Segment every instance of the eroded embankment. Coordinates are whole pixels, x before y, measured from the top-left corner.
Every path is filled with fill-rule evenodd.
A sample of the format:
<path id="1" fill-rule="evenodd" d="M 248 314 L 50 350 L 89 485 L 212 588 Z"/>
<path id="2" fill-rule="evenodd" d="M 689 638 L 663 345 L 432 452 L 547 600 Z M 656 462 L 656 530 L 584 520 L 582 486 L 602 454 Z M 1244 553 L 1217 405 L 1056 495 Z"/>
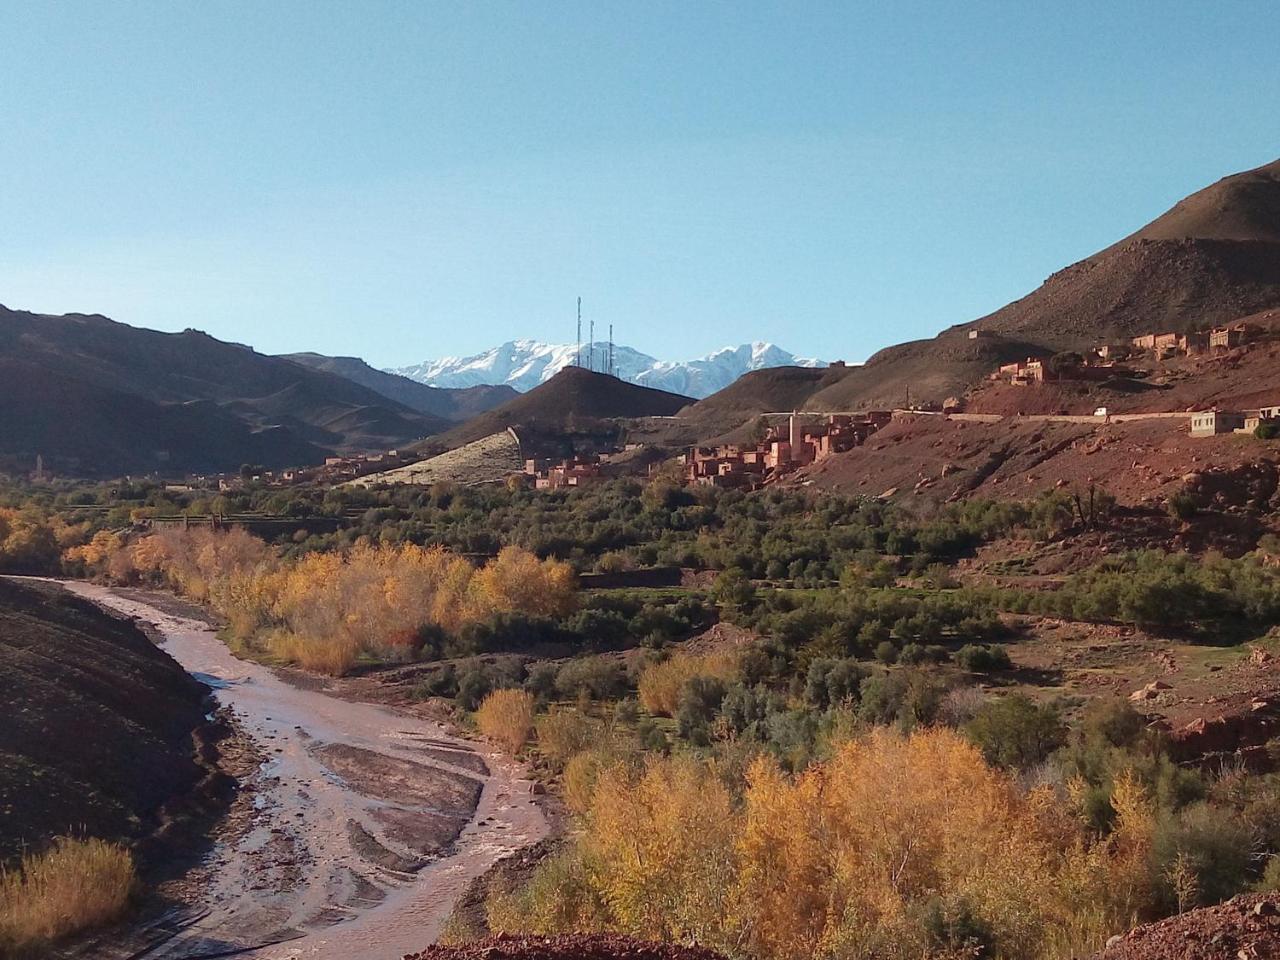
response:
<path id="1" fill-rule="evenodd" d="M 254 803 L 244 825 L 217 842 L 206 864 L 205 888 L 179 932 L 140 956 L 153 960 L 231 955 L 273 960 L 288 958 L 358 956 L 365 960 L 391 960 L 434 940 L 462 888 L 501 857 L 544 837 L 548 825 L 519 769 L 497 755 L 479 755 L 471 744 L 447 734 L 439 724 L 370 704 L 342 700 L 285 683 L 267 667 L 235 659 L 208 624 L 96 585 L 77 583 L 68 588 L 111 610 L 153 625 L 165 650 L 193 675 L 213 687 L 217 701 L 233 710 L 242 729 L 269 757 L 247 785 Z"/>

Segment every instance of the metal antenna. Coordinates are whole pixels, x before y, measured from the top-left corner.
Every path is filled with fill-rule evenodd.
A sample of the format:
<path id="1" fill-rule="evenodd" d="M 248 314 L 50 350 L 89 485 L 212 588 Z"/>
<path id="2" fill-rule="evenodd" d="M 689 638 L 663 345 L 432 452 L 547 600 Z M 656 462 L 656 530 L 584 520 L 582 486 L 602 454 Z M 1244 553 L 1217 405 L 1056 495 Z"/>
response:
<path id="1" fill-rule="evenodd" d="M 577 299 L 577 329 L 575 366 L 581 367 L 581 305 L 582 301 L 580 295 Z"/>
<path id="2" fill-rule="evenodd" d="M 613 336 L 613 324 L 609 323 L 609 330 L 608 365 L 608 372 L 612 377 L 614 374 L 614 359 Z"/>
<path id="3" fill-rule="evenodd" d="M 594 373 L 594 319 L 590 319 L 589 324 L 590 331 L 589 334 L 589 367 Z"/>

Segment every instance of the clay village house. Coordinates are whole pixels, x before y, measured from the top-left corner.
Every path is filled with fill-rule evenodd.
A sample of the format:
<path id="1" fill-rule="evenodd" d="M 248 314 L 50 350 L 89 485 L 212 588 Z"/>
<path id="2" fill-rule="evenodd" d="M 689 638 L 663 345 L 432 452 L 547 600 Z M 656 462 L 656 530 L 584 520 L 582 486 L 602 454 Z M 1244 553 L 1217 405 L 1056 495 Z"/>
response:
<path id="1" fill-rule="evenodd" d="M 1262 331 L 1252 324 L 1241 322 L 1225 326 L 1181 335 L 1173 333 L 1149 334 L 1133 338 L 1130 343 L 1135 351 L 1154 354 L 1158 360 L 1180 355 L 1193 355 L 1210 351 L 1232 349 L 1247 345 L 1260 337 Z"/>
<path id="2" fill-rule="evenodd" d="M 1000 366 L 988 379 L 994 381 L 1005 380 L 1016 386 L 1021 386 L 1061 380 L 1102 380 L 1120 376 L 1130 376 L 1133 371 L 1116 365 L 1112 360 L 1091 362 L 1088 358 L 1077 355 L 1063 354 L 1051 359 L 1032 358 Z"/>
<path id="3" fill-rule="evenodd" d="M 570 487 L 577 488 L 605 479 L 600 459 L 597 455 L 589 457 L 578 457 L 553 463 L 549 460 L 529 459 L 525 461 L 525 476 L 532 480 L 534 488 L 540 490 L 554 490 Z"/>
<path id="4" fill-rule="evenodd" d="M 732 488 L 753 489 L 804 466 L 821 461 L 834 454 L 848 451 L 862 444 L 868 436 L 891 419 L 890 411 L 872 411 L 864 414 L 832 414 L 822 424 L 806 424 L 802 414 L 792 413 L 784 427 L 770 427 L 763 440 L 754 445 L 729 444 L 716 447 L 694 447 L 679 458 L 687 483 Z"/>
<path id="5" fill-rule="evenodd" d="M 1262 423 L 1280 422 L 1280 404 L 1242 412 L 1238 411 L 1210 410 L 1193 413 L 1191 419 L 1190 435 L 1194 437 L 1205 437 L 1231 433 L 1253 434 Z"/>

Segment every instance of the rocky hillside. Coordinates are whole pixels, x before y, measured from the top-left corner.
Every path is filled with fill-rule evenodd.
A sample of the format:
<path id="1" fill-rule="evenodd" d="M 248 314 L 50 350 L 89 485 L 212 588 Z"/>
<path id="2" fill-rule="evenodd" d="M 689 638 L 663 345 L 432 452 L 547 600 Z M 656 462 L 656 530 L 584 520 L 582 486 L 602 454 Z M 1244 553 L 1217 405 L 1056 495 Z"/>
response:
<path id="1" fill-rule="evenodd" d="M 1264 960 L 1280 956 L 1280 899 L 1274 894 L 1236 897 L 1224 904 L 1195 910 L 1155 923 L 1137 927 L 1126 935 L 1115 937 L 1093 960 Z"/>
<path id="2" fill-rule="evenodd" d="M 96 315 L 41 315 L 0 307 L 0 419 L 9 426 L 0 433 L 0 468 L 31 470 L 38 453 L 53 470 L 81 475 L 232 470 L 247 462 L 276 466 L 316 462 L 333 453 L 386 449 L 435 433 L 449 424 L 444 419 L 420 413 L 347 379 L 189 330 L 174 334 L 136 328 Z"/>
<path id="3" fill-rule="evenodd" d="M 429 441 L 425 448 L 453 448 L 515 427 L 530 456 L 539 455 L 545 446 L 547 455 L 557 455 L 565 445 L 572 446 L 576 439 L 587 441 L 619 438 L 618 419 L 671 416 L 692 402 L 691 398 L 629 383 L 618 378 L 576 367 L 568 367 L 540 386 Z"/>
<path id="4" fill-rule="evenodd" d="M 41 849 L 52 836 L 69 833 L 109 839 L 137 840 L 156 826 L 158 809 L 170 798 L 190 791 L 204 771 L 196 763 L 192 732 L 205 723 L 207 691 L 133 626 L 51 585 L 27 585 L 0 578 L 0 742 L 0 863 L 27 849 Z"/>
<path id="5" fill-rule="evenodd" d="M 1106 339 L 1160 331 L 1182 331 L 1225 322 L 1280 305 L 1280 160 L 1260 168 L 1226 178 L 1176 204 L 1174 208 L 1121 241 L 1050 276 L 1039 289 L 985 317 L 947 330 L 933 339 L 910 342 L 882 350 L 845 379 L 813 396 L 811 404 L 829 409 L 901 405 L 909 392 L 913 399 L 939 401 L 975 382 L 996 364 L 1036 352 L 1084 348 Z M 971 328 L 992 334 L 989 340 L 968 340 Z"/>

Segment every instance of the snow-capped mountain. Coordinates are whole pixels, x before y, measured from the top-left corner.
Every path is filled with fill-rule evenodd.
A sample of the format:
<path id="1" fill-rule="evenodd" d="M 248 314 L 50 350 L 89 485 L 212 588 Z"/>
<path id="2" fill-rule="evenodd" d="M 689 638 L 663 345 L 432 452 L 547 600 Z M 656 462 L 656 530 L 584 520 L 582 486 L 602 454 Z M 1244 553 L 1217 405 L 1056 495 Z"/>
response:
<path id="1" fill-rule="evenodd" d="M 626 346 L 613 345 L 614 374 L 625 380 L 699 399 L 728 386 L 746 372 L 763 368 L 792 365 L 812 367 L 823 366 L 825 361 L 798 357 L 770 343 L 756 342 L 718 350 L 704 357 L 686 361 L 662 361 Z M 447 357 L 387 371 L 433 386 L 456 388 L 487 384 L 505 384 L 524 392 L 551 378 L 564 367 L 574 365 L 580 349 L 572 344 L 548 344 L 531 340 L 515 340 L 471 357 Z M 580 364 L 602 371 L 606 370 L 608 345 L 596 343 L 593 358 L 589 346 L 582 346 Z"/>

